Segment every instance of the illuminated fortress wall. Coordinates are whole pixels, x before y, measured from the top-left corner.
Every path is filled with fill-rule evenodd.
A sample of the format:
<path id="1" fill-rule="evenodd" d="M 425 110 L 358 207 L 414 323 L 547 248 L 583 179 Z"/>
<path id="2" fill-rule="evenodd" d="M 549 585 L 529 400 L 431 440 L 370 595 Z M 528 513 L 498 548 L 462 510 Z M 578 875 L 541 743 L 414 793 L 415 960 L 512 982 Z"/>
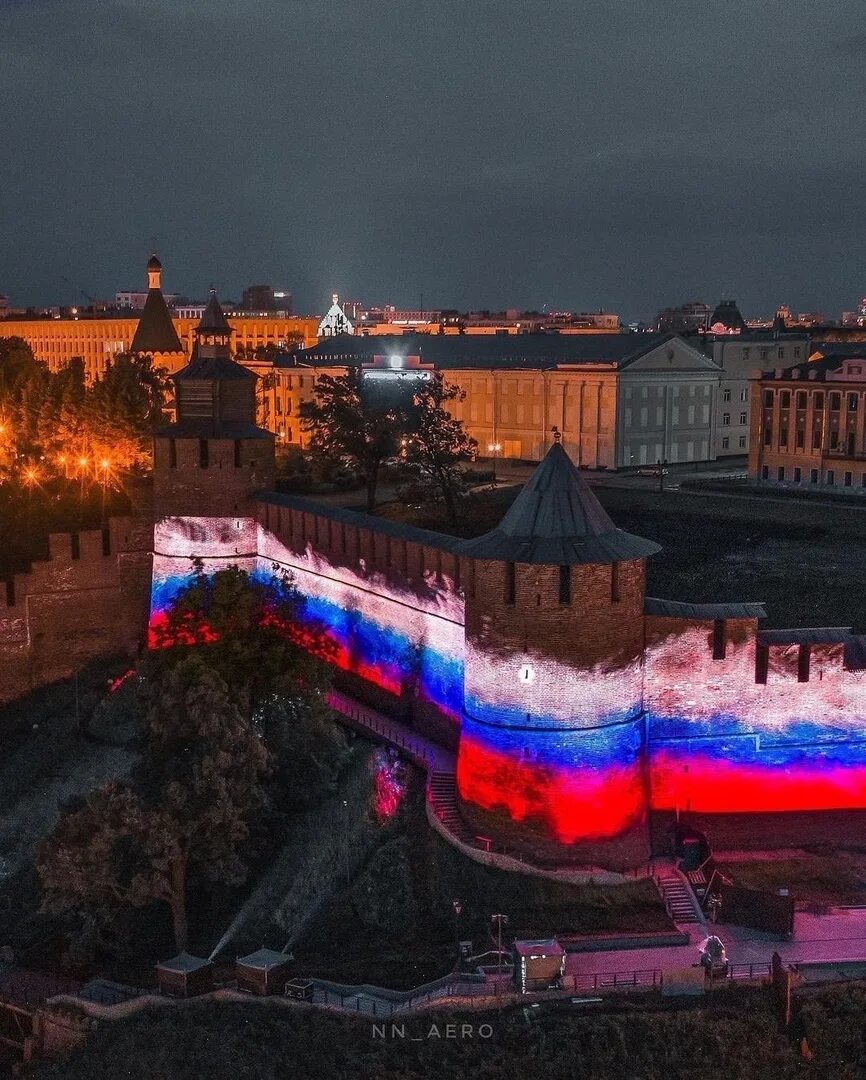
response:
<path id="1" fill-rule="evenodd" d="M 9 701 L 53 681 L 68 677 L 91 660 L 125 653 L 134 656 L 144 640 L 152 572 L 152 536 L 149 518 L 111 518 L 107 530 L 51 535 L 49 543 L 49 559 L 0 586 L 0 703 Z"/>
<path id="2" fill-rule="evenodd" d="M 513 592 L 507 581 L 508 563 L 478 560 L 469 578 L 466 625 L 465 715 L 459 754 L 457 781 L 462 813 L 481 834 L 501 836 L 511 845 L 558 862 L 571 850 L 575 858 L 617 866 L 635 866 L 648 857 L 642 689 L 644 562 L 637 559 L 617 565 L 577 565 L 570 567 L 566 603 L 560 566 L 515 564 Z"/>
<path id="3" fill-rule="evenodd" d="M 845 640 L 809 640 L 809 632 L 758 632 L 756 619 L 726 620 L 720 635 L 712 622 L 648 617 L 645 680 L 652 808 L 661 815 L 672 816 L 679 811 L 706 829 L 713 841 L 751 847 L 823 839 L 831 819 L 815 813 L 866 809 L 866 672 L 845 667 Z"/>
<path id="4" fill-rule="evenodd" d="M 151 627 L 157 633 L 172 599 L 192 575 L 192 558 L 201 558 L 206 573 L 235 564 L 267 581 L 287 569 L 301 599 L 301 620 L 325 637 L 328 658 L 339 671 L 338 681 L 357 696 L 406 719 L 448 745 L 456 747 L 462 709 L 463 685 L 463 602 L 459 588 L 460 562 L 447 548 L 449 538 L 408 529 L 405 537 L 361 525 L 362 518 L 299 499 L 268 494 L 258 503 L 259 518 L 166 518 L 157 524 Z M 443 547 L 425 545 L 427 538 Z"/>

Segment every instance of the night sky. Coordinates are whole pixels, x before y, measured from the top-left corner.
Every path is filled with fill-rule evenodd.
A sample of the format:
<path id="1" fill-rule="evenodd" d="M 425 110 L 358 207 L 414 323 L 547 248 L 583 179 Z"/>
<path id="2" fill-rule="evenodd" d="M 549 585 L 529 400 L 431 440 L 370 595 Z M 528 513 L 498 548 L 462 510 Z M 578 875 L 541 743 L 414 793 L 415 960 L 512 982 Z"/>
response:
<path id="1" fill-rule="evenodd" d="M 74 302 L 142 285 L 151 236 L 166 266 L 165 288 L 199 297 L 211 282 L 228 298 L 258 280 L 294 290 L 297 310 L 323 310 L 331 291 L 366 301 L 428 306 L 605 309 L 649 319 L 659 307 L 691 299 L 738 298 L 745 314 L 772 312 L 780 302 L 836 316 L 866 292 L 866 73 L 862 5 L 854 0 L 747 0 L 712 3 L 682 0 L 147 0 L 0 0 L 0 289 L 15 303 Z"/>

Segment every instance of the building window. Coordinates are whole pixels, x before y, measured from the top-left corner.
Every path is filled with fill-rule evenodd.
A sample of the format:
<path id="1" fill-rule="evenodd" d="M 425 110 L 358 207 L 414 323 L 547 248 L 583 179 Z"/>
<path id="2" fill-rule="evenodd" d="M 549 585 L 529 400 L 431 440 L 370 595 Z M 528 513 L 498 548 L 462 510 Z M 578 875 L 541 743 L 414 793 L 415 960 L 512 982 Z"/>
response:
<path id="1" fill-rule="evenodd" d="M 785 480 L 785 466 L 781 466 L 777 468 L 777 480 L 781 482 Z"/>
<path id="2" fill-rule="evenodd" d="M 611 564 L 611 600 L 614 604 L 620 601 L 620 562 L 615 562 Z"/>
<path id="3" fill-rule="evenodd" d="M 780 404 L 781 408 L 788 408 L 790 404 L 790 392 L 786 390 L 781 392 L 780 397 Z"/>
<path id="4" fill-rule="evenodd" d="M 207 439 L 199 439 L 199 466 L 202 468 L 209 468 L 209 448 Z"/>
<path id="5" fill-rule="evenodd" d="M 768 480 L 769 474 L 769 467 L 765 465 L 761 467 L 761 480 Z"/>
<path id="6" fill-rule="evenodd" d="M 715 619 L 713 627 L 713 660 L 725 660 L 726 650 L 725 619 Z"/>
<path id="7" fill-rule="evenodd" d="M 807 395 L 805 391 L 798 391 L 796 397 L 796 405 L 798 409 L 805 409 L 807 405 Z"/>
<path id="8" fill-rule="evenodd" d="M 721 441 L 721 445 L 723 449 L 728 449 L 730 440 L 728 436 L 724 436 Z"/>
<path id="9" fill-rule="evenodd" d="M 823 392 L 816 392 L 814 396 L 814 405 L 815 409 L 823 409 L 824 401 L 824 397 Z"/>
<path id="10" fill-rule="evenodd" d="M 856 411 L 858 407 L 858 394 L 854 393 L 848 393 L 848 411 Z"/>
<path id="11" fill-rule="evenodd" d="M 739 413 L 739 423 L 742 425 L 747 423 L 748 419 L 747 412 L 744 411 Z"/>
<path id="12" fill-rule="evenodd" d="M 515 604 L 516 600 L 516 566 L 514 562 L 509 562 L 505 564 L 505 603 L 511 605 Z"/>
<path id="13" fill-rule="evenodd" d="M 772 441 L 772 429 L 769 423 L 765 425 L 764 432 L 764 445 L 770 445 Z"/>
<path id="14" fill-rule="evenodd" d="M 241 458 L 241 440 L 234 440 L 234 468 L 240 468 L 242 463 Z"/>
<path id="15" fill-rule="evenodd" d="M 559 570 L 559 602 L 566 605 L 571 603 L 571 567 L 568 565 L 560 565 Z"/>
<path id="16" fill-rule="evenodd" d="M 747 387 L 740 392 L 740 398 L 741 402 L 748 402 L 748 394 L 749 392 Z"/>
<path id="17" fill-rule="evenodd" d="M 835 470 L 827 470 L 826 475 L 826 484 L 829 486 L 833 486 L 835 483 Z"/>
<path id="18" fill-rule="evenodd" d="M 731 392 L 730 388 L 725 388 L 723 391 L 723 401 L 728 403 L 731 399 Z"/>
<path id="19" fill-rule="evenodd" d="M 169 441 L 169 468 L 177 468 L 177 453 L 176 440 L 172 437 Z"/>
<path id="20" fill-rule="evenodd" d="M 845 471 L 843 479 L 843 485 L 846 487 L 852 487 L 853 476 L 852 472 L 848 471 Z"/>
<path id="21" fill-rule="evenodd" d="M 795 483 L 800 483 L 802 478 L 802 471 L 801 467 L 797 467 L 795 466 L 793 470 L 793 478 Z"/>
<path id="22" fill-rule="evenodd" d="M 763 401 L 764 407 L 771 408 L 773 405 L 773 390 L 765 390 L 763 394 Z"/>
<path id="23" fill-rule="evenodd" d="M 730 426 L 730 413 L 725 412 L 722 416 L 722 426 Z"/>
<path id="24" fill-rule="evenodd" d="M 838 411 L 841 403 L 841 395 L 837 391 L 829 394 L 829 407 L 831 411 Z"/>
<path id="25" fill-rule="evenodd" d="M 780 359 L 784 359 L 784 348 L 780 347 L 778 349 L 778 358 Z"/>
<path id="26" fill-rule="evenodd" d="M 738 442 L 739 448 L 746 448 L 746 435 L 740 435 Z"/>
<path id="27" fill-rule="evenodd" d="M 795 442 L 796 448 L 800 449 L 804 448 L 805 433 L 802 429 L 798 428 L 796 432 L 795 438 Z"/>
<path id="28" fill-rule="evenodd" d="M 787 427 L 782 427 L 780 430 L 780 446 L 787 447 L 788 443 L 788 431 Z"/>
<path id="29" fill-rule="evenodd" d="M 817 467 L 810 470 L 810 482 L 814 484 L 818 484 L 819 474 Z"/>

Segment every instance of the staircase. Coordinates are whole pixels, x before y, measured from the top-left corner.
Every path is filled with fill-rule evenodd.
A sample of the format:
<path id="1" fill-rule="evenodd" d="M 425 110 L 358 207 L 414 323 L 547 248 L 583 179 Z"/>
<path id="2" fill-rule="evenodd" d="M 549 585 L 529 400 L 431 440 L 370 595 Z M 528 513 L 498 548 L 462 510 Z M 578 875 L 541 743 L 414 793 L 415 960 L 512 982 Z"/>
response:
<path id="1" fill-rule="evenodd" d="M 655 882 L 659 892 L 671 917 L 676 924 L 702 923 L 704 920 L 693 894 L 687 883 L 675 868 L 663 867 L 655 877 Z"/>
<path id="2" fill-rule="evenodd" d="M 433 771 L 429 774 L 428 799 L 435 815 L 442 822 L 446 829 L 464 843 L 474 847 L 478 845 L 476 837 L 471 833 L 458 812 L 456 798 L 456 778 L 454 772 Z"/>

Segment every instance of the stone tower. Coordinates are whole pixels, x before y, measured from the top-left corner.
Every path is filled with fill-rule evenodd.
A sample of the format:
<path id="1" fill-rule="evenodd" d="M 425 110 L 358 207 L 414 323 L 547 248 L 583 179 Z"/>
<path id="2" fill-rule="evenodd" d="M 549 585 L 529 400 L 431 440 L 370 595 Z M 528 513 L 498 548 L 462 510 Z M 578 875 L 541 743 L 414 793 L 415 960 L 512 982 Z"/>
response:
<path id="1" fill-rule="evenodd" d="M 231 330 L 213 290 L 197 329 L 190 363 L 175 375 L 176 421 L 157 432 L 154 450 L 154 497 L 156 522 L 166 518 L 255 518 L 253 492 L 274 487 L 274 436 L 256 425 L 256 375 L 231 359 Z"/>
<path id="2" fill-rule="evenodd" d="M 143 310 L 130 347 L 130 353 L 141 356 L 150 356 L 155 367 L 164 368 L 171 373 L 176 372 L 185 362 L 185 353 L 177 333 L 162 292 L 162 264 L 154 253 L 147 264 L 148 291 Z"/>
<path id="3" fill-rule="evenodd" d="M 568 859 L 619 868 L 641 864 L 648 856 L 647 808 L 642 681 L 646 557 L 660 550 L 656 544 L 616 529 L 557 439 L 497 528 L 460 546 L 459 553 L 474 560 L 466 588 L 464 710 L 457 774 L 460 811 L 477 832 L 558 862 Z"/>

